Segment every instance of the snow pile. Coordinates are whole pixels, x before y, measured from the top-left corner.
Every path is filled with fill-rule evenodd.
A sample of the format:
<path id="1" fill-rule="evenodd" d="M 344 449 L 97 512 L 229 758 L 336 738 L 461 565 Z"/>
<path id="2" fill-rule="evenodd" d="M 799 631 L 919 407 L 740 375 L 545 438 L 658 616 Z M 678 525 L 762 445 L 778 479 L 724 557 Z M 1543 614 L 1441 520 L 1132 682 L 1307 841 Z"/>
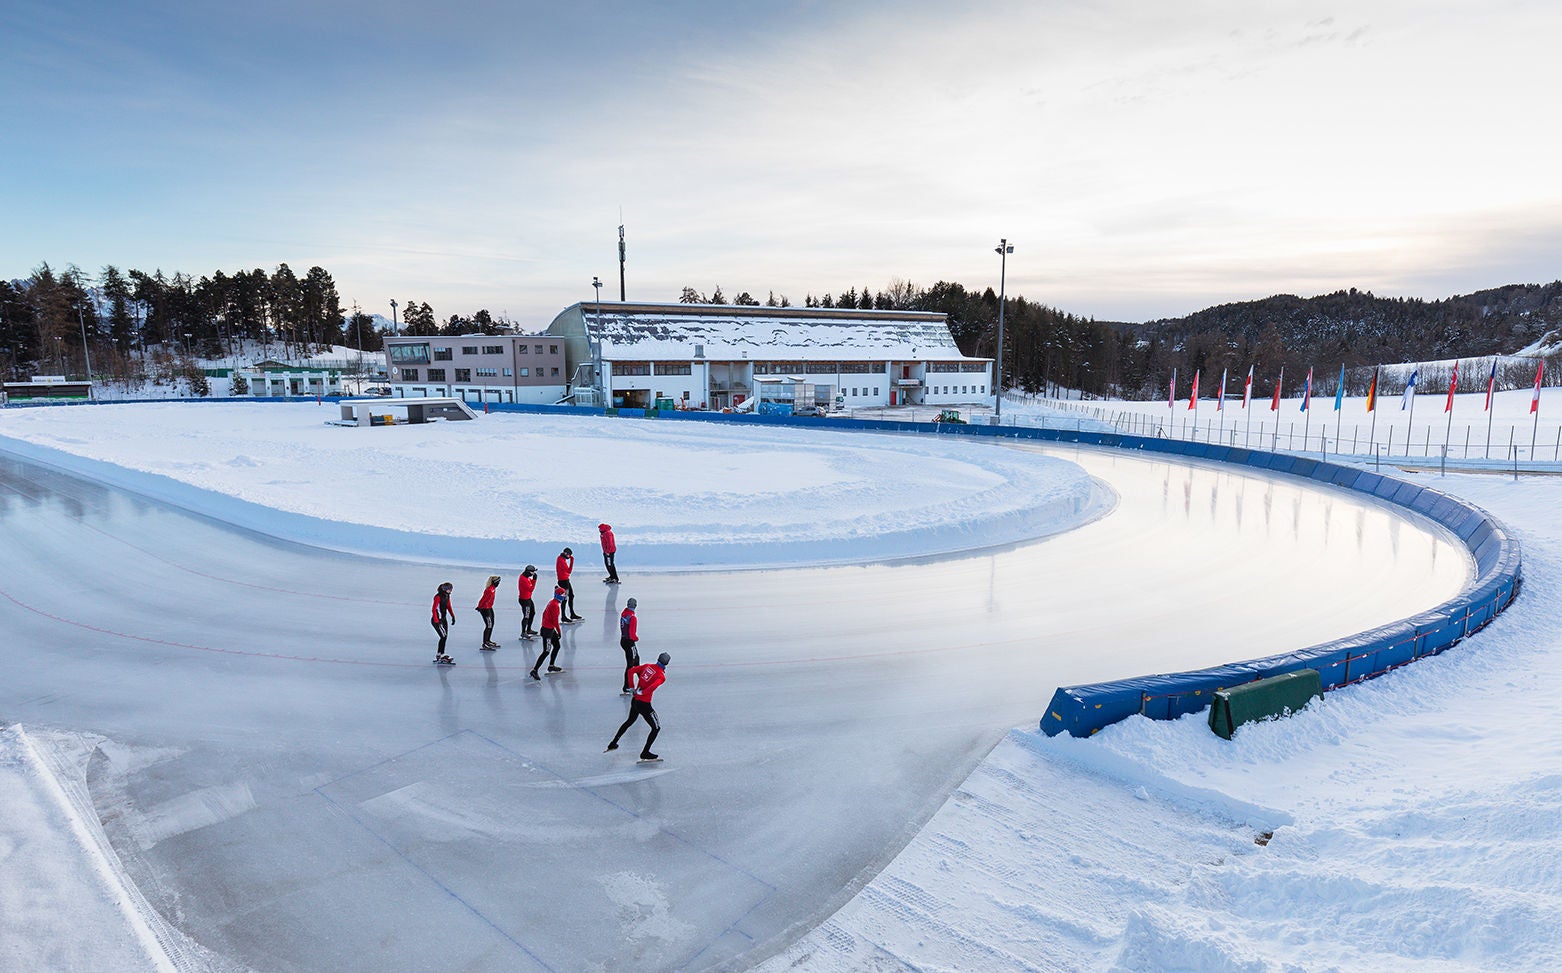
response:
<path id="1" fill-rule="evenodd" d="M 1437 486 L 1487 507 L 1517 531 L 1526 555 L 1526 588 L 1515 606 L 1472 640 L 1444 654 L 1328 697 L 1290 720 L 1249 725 L 1227 743 L 1210 733 L 1203 713 L 1169 724 L 1134 718 L 1086 740 L 1047 738 L 1028 727 L 1012 732 L 898 857 L 834 917 L 761 969 L 871 970 L 897 964 L 909 967 L 1239 971 L 1562 970 L 1562 778 L 1550 757 L 1562 751 L 1562 642 L 1552 622 L 1562 610 L 1562 527 L 1556 516 L 1557 480 L 1467 476 L 1437 479 Z"/>
<path id="2" fill-rule="evenodd" d="M 0 967 L 9 970 L 62 970 L 171 971 L 176 968 L 135 904 L 136 896 L 90 809 L 90 801 L 81 788 L 77 804 L 70 799 L 70 778 L 60 776 L 43 754 L 59 757 L 46 740 L 36 741 L 15 725 L 0 730 L 0 807 L 5 808 L 5 828 L 0 837 Z"/>
<path id="3" fill-rule="evenodd" d="M 583 554 L 596 550 L 597 523 L 613 523 L 625 562 L 643 568 L 838 563 L 926 555 L 1011 543 L 1065 531 L 1105 511 L 1112 501 L 1108 491 L 1071 462 L 947 437 L 869 436 L 858 433 L 748 426 L 736 439 L 730 427 L 702 423 L 496 413 L 473 421 L 357 429 L 325 425 L 338 411 L 330 404 L 173 403 L 5 411 L 0 431 L 16 451 L 266 533 L 335 549 L 471 563 L 507 564 L 550 557 L 567 543 Z"/>

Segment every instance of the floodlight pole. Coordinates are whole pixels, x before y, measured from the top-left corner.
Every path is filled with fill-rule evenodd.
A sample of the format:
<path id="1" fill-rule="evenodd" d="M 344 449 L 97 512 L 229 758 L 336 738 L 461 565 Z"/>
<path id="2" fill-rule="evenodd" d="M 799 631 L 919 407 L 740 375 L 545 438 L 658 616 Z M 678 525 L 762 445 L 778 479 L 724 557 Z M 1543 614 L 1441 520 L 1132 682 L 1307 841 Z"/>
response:
<path id="1" fill-rule="evenodd" d="M 1002 378 L 1004 343 L 1004 314 L 1006 271 L 1006 256 L 1013 253 L 1013 247 L 1004 237 L 995 251 L 1000 255 L 1001 261 L 997 350 L 995 358 L 995 418 L 1001 422 Z"/>

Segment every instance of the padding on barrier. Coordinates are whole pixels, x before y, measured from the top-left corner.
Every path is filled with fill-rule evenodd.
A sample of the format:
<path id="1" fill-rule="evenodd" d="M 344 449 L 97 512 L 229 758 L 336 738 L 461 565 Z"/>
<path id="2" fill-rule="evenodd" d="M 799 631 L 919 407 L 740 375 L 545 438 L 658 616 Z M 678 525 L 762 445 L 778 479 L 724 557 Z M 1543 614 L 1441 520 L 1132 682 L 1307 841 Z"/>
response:
<path id="1" fill-rule="evenodd" d="M 1266 678 L 1228 689 L 1218 690 L 1214 693 L 1209 718 L 1210 730 L 1229 741 L 1237 728 L 1248 723 L 1286 716 L 1303 708 L 1312 700 L 1323 696 L 1319 673 L 1311 669 L 1301 669 L 1287 674 Z"/>
<path id="2" fill-rule="evenodd" d="M 1321 466 L 1320 461 L 1306 457 L 1297 457 L 1290 471 L 1294 475 L 1311 479 L 1316 478 L 1317 473 Z"/>

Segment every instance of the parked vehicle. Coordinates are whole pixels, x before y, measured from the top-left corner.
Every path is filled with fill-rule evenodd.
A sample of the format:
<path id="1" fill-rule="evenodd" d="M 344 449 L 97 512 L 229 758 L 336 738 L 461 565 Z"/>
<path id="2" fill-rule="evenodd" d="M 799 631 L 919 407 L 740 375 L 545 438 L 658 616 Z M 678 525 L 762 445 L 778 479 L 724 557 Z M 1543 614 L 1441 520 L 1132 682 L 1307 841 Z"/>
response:
<path id="1" fill-rule="evenodd" d="M 934 422 L 954 424 L 967 424 L 966 420 L 963 419 L 959 410 L 953 409 L 943 409 L 938 415 L 934 417 Z"/>

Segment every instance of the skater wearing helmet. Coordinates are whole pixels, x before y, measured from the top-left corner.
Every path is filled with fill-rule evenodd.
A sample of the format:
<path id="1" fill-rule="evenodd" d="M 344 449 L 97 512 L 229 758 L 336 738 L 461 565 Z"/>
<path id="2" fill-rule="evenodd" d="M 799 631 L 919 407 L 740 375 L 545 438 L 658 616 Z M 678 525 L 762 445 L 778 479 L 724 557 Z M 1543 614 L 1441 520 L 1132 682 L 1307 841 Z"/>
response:
<path id="1" fill-rule="evenodd" d="M 454 624 L 455 617 L 450 601 L 453 585 L 449 581 L 439 584 L 433 600 L 431 623 L 439 638 L 435 663 L 447 665 L 454 664 L 452 659 L 446 654 L 446 643 L 450 624 Z"/>
<path id="2" fill-rule="evenodd" d="M 653 693 L 665 680 L 665 669 L 670 661 L 669 653 L 662 652 L 655 663 L 636 667 L 632 671 L 636 686 L 632 700 L 629 716 L 620 727 L 605 752 L 616 750 L 621 737 L 639 717 L 644 719 L 651 729 L 640 755 L 641 761 L 656 761 L 662 759 L 650 749 L 659 733 L 660 727 L 657 716 L 651 703 Z"/>
<path id="3" fill-rule="evenodd" d="M 564 671 L 555 664 L 560 647 L 561 631 L 560 620 L 566 596 L 562 590 L 556 589 L 553 597 L 543 611 L 540 631 L 542 642 L 542 650 L 530 672 L 531 679 L 540 681 L 539 670 L 546 658 L 549 662 L 547 671 L 551 674 Z M 550 644 L 552 657 L 549 659 Z"/>
<path id="4" fill-rule="evenodd" d="M 476 607 L 484 623 L 483 639 L 481 649 L 491 651 L 496 649 L 500 646 L 491 639 L 495 621 L 495 612 L 493 607 L 498 586 L 501 580 L 500 576 L 494 575 L 489 577 L 484 590 Z"/>
<path id="5" fill-rule="evenodd" d="M 574 593 L 570 578 L 574 565 L 574 557 L 571 548 L 565 547 L 556 560 L 556 574 L 558 586 L 567 593 L 567 602 L 566 609 L 563 614 L 563 620 L 567 622 L 583 620 L 575 611 L 573 603 Z"/>
<path id="6" fill-rule="evenodd" d="M 523 613 L 520 639 L 530 640 L 536 636 L 532 628 L 536 610 L 533 597 L 539 574 L 535 565 L 528 564 L 518 578 L 518 601 Z"/>
<path id="7" fill-rule="evenodd" d="M 605 567 L 608 575 L 603 579 L 604 583 L 613 584 L 620 583 L 615 564 L 616 548 L 616 541 L 610 525 L 603 523 L 598 526 Z"/>
<path id="8" fill-rule="evenodd" d="M 622 695 L 630 695 L 633 691 L 631 671 L 640 664 L 637 647 L 638 636 L 637 631 L 637 617 L 635 611 L 638 599 L 632 597 L 627 600 L 627 606 L 622 612 L 619 620 L 620 636 L 620 644 L 625 656 L 626 664 Z"/>

